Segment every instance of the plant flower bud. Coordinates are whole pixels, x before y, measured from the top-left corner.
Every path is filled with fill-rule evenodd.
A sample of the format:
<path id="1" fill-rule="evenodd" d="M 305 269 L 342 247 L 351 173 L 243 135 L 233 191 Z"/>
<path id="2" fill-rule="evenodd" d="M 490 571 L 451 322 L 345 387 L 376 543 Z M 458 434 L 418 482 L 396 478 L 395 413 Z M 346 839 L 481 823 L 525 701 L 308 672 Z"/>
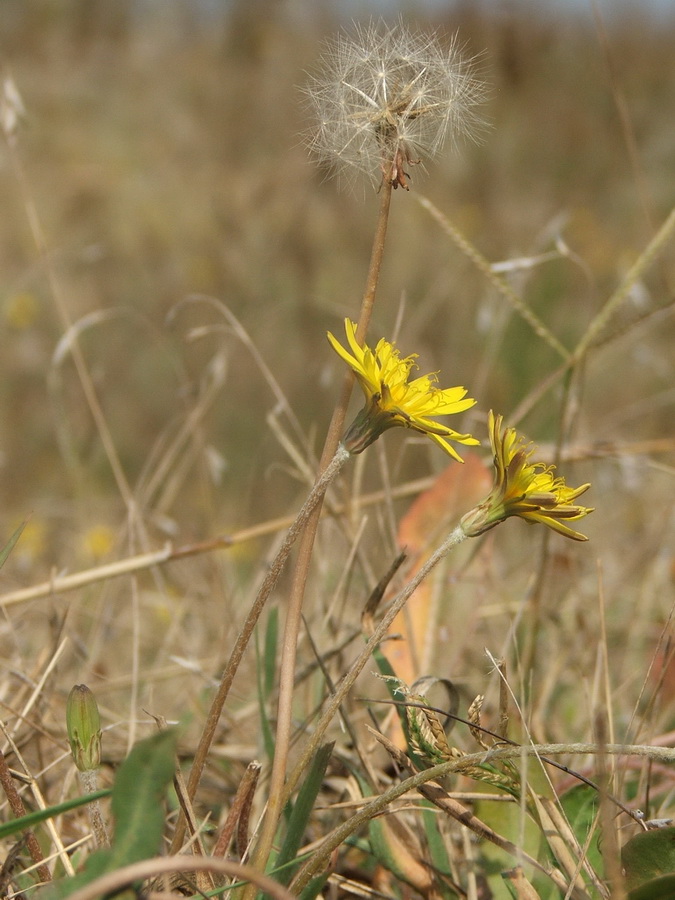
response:
<path id="1" fill-rule="evenodd" d="M 99 767 L 101 755 L 101 741 L 100 718 L 97 703 L 93 693 L 85 684 L 73 686 L 67 701 L 66 714 L 67 731 L 72 755 L 77 768 L 81 771 L 90 771 Z"/>

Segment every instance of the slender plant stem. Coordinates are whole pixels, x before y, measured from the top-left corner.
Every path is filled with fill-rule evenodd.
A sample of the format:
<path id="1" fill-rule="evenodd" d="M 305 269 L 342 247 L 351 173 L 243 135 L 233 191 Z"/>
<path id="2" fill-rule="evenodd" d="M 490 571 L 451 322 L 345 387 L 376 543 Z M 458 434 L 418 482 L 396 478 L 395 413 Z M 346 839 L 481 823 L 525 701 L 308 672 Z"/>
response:
<path id="1" fill-rule="evenodd" d="M 326 730 L 361 672 L 370 659 L 375 648 L 387 634 L 393 621 L 415 591 L 432 570 L 449 552 L 453 547 L 460 543 L 467 537 L 461 527 L 457 526 L 442 545 L 438 547 L 405 587 L 396 596 L 366 644 L 361 654 L 341 681 L 313 731 L 312 736 L 299 761 L 289 777 L 281 798 L 283 802 L 287 800 L 310 761 Z"/>
<path id="2" fill-rule="evenodd" d="M 577 362 L 585 355 L 611 320 L 628 296 L 631 290 L 662 251 L 675 232 L 675 209 L 674 207 L 650 242 L 626 274 L 622 282 L 588 326 L 584 334 L 578 343 L 572 355 L 572 362 Z"/>
<path id="3" fill-rule="evenodd" d="M 102 897 L 120 894 L 122 888 L 150 878 L 159 878 L 165 875 L 193 872 L 208 872 L 253 881 L 257 888 L 269 895 L 274 900 L 296 900 L 295 895 L 273 880 L 254 871 L 251 866 L 228 860 L 181 855 L 162 858 L 147 859 L 118 868 L 101 876 L 70 895 L 71 900 L 98 900 Z M 131 890 L 125 892 L 123 896 L 131 896 L 137 893 Z M 158 895 L 166 897 L 167 893 Z"/>
<path id="4" fill-rule="evenodd" d="M 68 347 L 89 409 L 95 424 L 117 486 L 127 508 L 135 521 L 139 521 L 138 512 L 131 487 L 128 481 L 101 406 L 82 351 L 78 339 L 78 331 L 74 329 L 67 303 L 56 275 L 36 206 L 33 200 L 19 151 L 16 136 L 12 135 L 7 138 L 10 160 L 20 188 L 31 233 L 38 255 L 46 273 L 49 288 L 62 326 L 68 337 Z"/>
<path id="5" fill-rule="evenodd" d="M 110 846 L 110 842 L 105 823 L 102 813 L 100 801 L 95 799 L 88 804 L 87 809 L 90 823 L 97 847 L 101 848 Z M 86 794 L 94 794 L 99 790 L 98 779 L 98 769 L 80 771 L 79 776 L 80 782 Z"/>
<path id="6" fill-rule="evenodd" d="M 49 597 L 53 600 L 65 593 L 85 586 L 193 556 L 233 547 L 239 544 L 288 529 L 296 518 L 292 515 L 276 518 L 230 533 L 190 544 L 174 547 L 169 543 L 160 549 L 67 575 L 55 576 L 48 581 L 0 595 L 0 610 L 32 600 Z M 360 495 L 358 508 L 362 509 L 381 502 L 389 495 L 396 499 L 411 497 L 430 487 L 433 481 L 433 476 L 426 476 L 388 488 L 389 494 L 382 490 Z M 631 445 L 614 446 L 613 453 L 661 453 L 670 451 L 672 445 L 668 439 L 663 439 Z M 335 503 L 332 507 L 333 514 L 340 514 L 348 508 L 345 503 Z"/>
<path id="7" fill-rule="evenodd" d="M 425 770 L 400 782 L 366 804 L 351 818 L 332 832 L 292 881 L 292 889 L 299 895 L 313 877 L 326 868 L 335 849 L 356 831 L 362 828 L 379 814 L 383 814 L 392 802 L 415 788 L 431 802 L 483 840 L 488 840 L 516 858 L 520 863 L 525 862 L 552 878 L 561 892 L 566 890 L 567 885 L 560 873 L 551 866 L 543 865 L 514 844 L 501 836 L 455 799 L 449 797 L 440 785 L 430 777 L 431 770 Z M 409 761 L 400 751 L 396 757 L 396 762 L 406 770 L 410 771 Z"/>
<path id="8" fill-rule="evenodd" d="M 194 798 L 226 699 L 247 646 L 263 609 L 276 584 L 296 540 L 301 533 L 309 517 L 320 503 L 329 485 L 335 478 L 350 455 L 340 444 L 329 464 L 322 472 L 288 532 L 260 588 L 235 644 L 210 708 L 197 748 L 187 784 L 187 793 L 190 800 Z M 172 842 L 172 852 L 176 852 L 182 844 L 185 832 L 185 818 L 181 813 Z"/>
<path id="9" fill-rule="evenodd" d="M 0 783 L 5 793 L 14 817 L 19 818 L 26 815 L 26 809 L 19 793 L 16 788 L 12 775 L 4 755 L 0 749 Z M 49 868 L 45 862 L 42 850 L 32 830 L 27 830 L 24 834 L 26 845 L 33 861 L 36 865 L 39 878 L 44 882 L 48 882 L 52 879 Z"/>
<path id="10" fill-rule="evenodd" d="M 500 760 L 518 760 L 525 756 L 540 759 L 562 755 L 597 755 L 599 749 L 597 743 L 571 743 L 567 744 L 541 744 L 506 746 L 495 746 L 487 752 L 483 751 L 453 759 L 417 773 L 394 785 L 385 792 L 369 801 L 357 813 L 327 836 L 324 842 L 293 880 L 292 889 L 298 895 L 313 876 L 325 868 L 332 852 L 351 835 L 377 815 L 383 813 L 392 802 L 409 791 L 419 789 L 430 782 L 436 782 L 447 775 Z M 608 744 L 601 748 L 604 754 L 622 757 L 637 756 L 665 763 L 675 763 L 675 748 L 643 745 Z M 467 809 L 466 814 L 454 816 L 484 838 L 504 840 L 473 816 Z M 446 809 L 449 813 L 454 814 L 454 810 Z"/>
<path id="11" fill-rule="evenodd" d="M 65 294 L 57 277 L 39 217 L 19 151 L 16 133 L 5 133 L 11 161 L 23 198 L 27 218 L 36 249 L 45 271 L 50 292 L 67 339 L 67 344 L 87 405 L 96 427 L 118 490 L 124 502 L 130 522 L 144 544 L 148 545 L 148 537 L 137 501 L 125 471 L 91 377 L 85 356 L 79 343 L 78 330 L 73 325 Z M 128 742 L 128 750 L 134 741 L 137 718 L 136 714 L 139 631 L 137 615 L 132 617 L 132 672 Z M 133 577 L 131 581 L 133 591 L 136 586 Z"/>
<path id="12" fill-rule="evenodd" d="M 570 412 L 574 407 L 574 386 L 579 377 L 585 358 L 639 279 L 655 260 L 675 231 L 675 209 L 673 209 L 645 249 L 630 269 L 621 283 L 589 325 L 560 373 L 564 375 L 564 381 L 560 415 L 561 425 L 554 464 L 558 465 L 562 447 L 568 441 L 570 424 Z M 536 578 L 529 595 L 529 615 L 522 656 L 522 669 L 527 683 L 534 666 L 538 641 L 542 626 L 543 593 L 548 582 L 547 575 L 549 564 L 549 545 L 550 533 L 547 529 L 542 536 Z"/>
<path id="13" fill-rule="evenodd" d="M 542 630 L 545 592 L 550 589 L 549 573 L 551 564 L 550 551 L 551 530 L 547 528 L 542 530 L 537 550 L 537 562 L 534 580 L 528 592 L 528 613 L 523 642 L 522 660 L 521 665 L 523 682 L 526 686 L 531 683 L 537 657 L 537 648 Z M 572 400 L 576 371 L 572 362 L 563 377 L 563 393 L 561 398 L 559 415 L 560 425 L 555 447 L 553 464 L 557 467 L 560 462 L 562 447 L 568 440 L 568 429 L 573 405 Z"/>
<path id="14" fill-rule="evenodd" d="M 275 751 L 270 781 L 268 804 L 260 835 L 252 858 L 252 866 L 262 872 L 267 862 L 283 805 L 282 799 L 291 733 L 291 710 L 295 681 L 295 666 L 297 641 L 302 619 L 302 608 L 316 532 L 321 514 L 320 502 L 308 520 L 299 546 L 282 641 L 282 662 L 280 672 L 279 694 Z M 392 185 L 386 179 L 381 186 L 380 205 L 365 288 L 356 333 L 357 340 L 362 342 L 369 326 L 382 264 L 391 203 Z M 320 462 L 321 471 L 333 455 L 342 435 L 348 405 L 355 377 L 350 370 L 345 377 L 341 394 L 331 420 Z M 255 885 L 249 885 L 244 894 L 244 900 L 252 900 L 255 893 Z"/>
<path id="15" fill-rule="evenodd" d="M 460 249 L 486 277 L 498 291 L 530 326 L 535 333 L 540 337 L 558 354 L 565 360 L 569 359 L 570 355 L 569 351 L 564 347 L 507 282 L 496 273 L 489 262 L 480 252 L 438 208 L 426 197 L 419 195 L 414 195 L 417 201 L 435 220 Z"/>

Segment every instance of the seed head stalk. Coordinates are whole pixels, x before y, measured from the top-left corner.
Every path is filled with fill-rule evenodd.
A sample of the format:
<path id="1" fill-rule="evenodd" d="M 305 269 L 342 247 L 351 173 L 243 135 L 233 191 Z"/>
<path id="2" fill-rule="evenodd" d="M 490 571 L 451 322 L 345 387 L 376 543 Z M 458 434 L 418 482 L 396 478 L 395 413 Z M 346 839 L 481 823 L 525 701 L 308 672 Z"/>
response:
<path id="1" fill-rule="evenodd" d="M 282 639 L 275 753 L 271 772 L 267 807 L 260 834 L 251 861 L 254 869 L 264 872 L 286 798 L 285 785 L 291 734 L 292 712 L 297 644 L 302 619 L 301 614 L 314 543 L 321 514 L 322 498 L 307 519 L 299 544 Z M 391 180 L 383 179 L 380 194 L 380 203 L 367 278 L 357 325 L 357 340 L 363 341 L 370 322 L 383 259 L 393 185 Z M 354 374 L 349 369 L 345 375 L 340 396 L 330 422 L 319 465 L 320 473 L 324 470 L 334 456 L 343 433 L 347 409 L 354 382 Z M 252 900 L 257 890 L 255 885 L 249 883 L 243 895 L 243 900 Z"/>
<path id="2" fill-rule="evenodd" d="M 307 140 L 310 152 L 342 175 L 362 174 L 379 184 L 380 203 L 369 267 L 355 334 L 356 343 L 362 346 L 370 322 L 382 264 L 393 189 L 409 190 L 410 168 L 437 155 L 448 138 L 452 141 L 458 133 L 470 133 L 477 121 L 472 109 L 484 93 L 469 64 L 465 64 L 454 43 L 446 51 L 434 37 L 411 31 L 400 22 L 392 27 L 379 23 L 357 28 L 354 37 L 343 35 L 326 45 L 320 71 L 311 77 L 304 91 L 315 122 Z M 291 730 L 296 652 L 304 595 L 321 508 L 320 501 L 309 516 L 300 539 L 282 641 L 276 740 L 268 797 L 268 804 L 252 859 L 253 868 L 264 872 L 286 797 L 298 779 L 285 787 Z M 354 373 L 348 371 L 329 427 L 319 467 L 322 472 L 332 458 L 343 434 L 346 412 L 354 381 Z M 243 891 L 244 900 L 253 900 L 257 888 L 251 884 Z"/>

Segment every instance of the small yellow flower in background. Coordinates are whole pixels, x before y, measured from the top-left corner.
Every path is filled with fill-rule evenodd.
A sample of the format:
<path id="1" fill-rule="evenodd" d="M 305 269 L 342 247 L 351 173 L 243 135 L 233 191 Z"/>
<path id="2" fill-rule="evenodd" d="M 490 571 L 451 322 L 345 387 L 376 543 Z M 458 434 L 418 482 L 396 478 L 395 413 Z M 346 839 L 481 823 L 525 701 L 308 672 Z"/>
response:
<path id="1" fill-rule="evenodd" d="M 39 312 L 39 302 L 35 295 L 29 292 L 21 292 L 11 296 L 5 301 L 3 309 L 3 316 L 8 326 L 16 330 L 26 330 L 32 326 L 38 318 Z"/>
<path id="2" fill-rule="evenodd" d="M 20 536 L 10 555 L 13 564 L 20 572 L 29 572 L 40 560 L 44 559 L 49 547 L 51 535 L 48 521 L 33 513 L 26 521 Z M 12 527 L 12 531 L 18 526 L 20 522 L 15 522 Z"/>
<path id="3" fill-rule="evenodd" d="M 113 549 L 115 545 L 116 537 L 112 529 L 104 525 L 99 525 L 91 528 L 83 535 L 82 542 L 84 552 L 98 560 L 108 555 Z"/>
<path id="4" fill-rule="evenodd" d="M 436 377 L 434 373 L 409 380 L 411 370 L 416 367 L 416 353 L 402 359 L 399 350 L 391 343 L 381 338 L 374 351 L 366 345 L 360 346 L 356 341 L 356 324 L 346 318 L 345 329 L 350 350 L 345 349 L 329 331 L 328 338 L 335 351 L 353 370 L 366 398 L 366 404 L 348 430 L 343 441 L 345 448 L 352 454 L 360 453 L 386 430 L 396 426 L 402 426 L 427 435 L 453 458 L 461 462 L 461 458 L 449 441 L 476 446 L 478 441 L 469 434 L 461 434 L 435 421 L 431 417 L 460 413 L 472 407 L 476 401 L 466 397 L 467 391 L 462 387 L 442 389 L 436 387 Z"/>
<path id="5" fill-rule="evenodd" d="M 554 477 L 555 467 L 541 462 L 529 462 L 535 448 L 524 441 L 513 428 L 506 428 L 502 435 L 502 416 L 495 416 L 491 410 L 489 416 L 489 436 L 494 455 L 495 473 L 493 488 L 487 499 L 463 517 L 460 526 L 467 536 L 478 536 L 511 516 L 518 516 L 530 523 L 542 523 L 566 537 L 583 542 L 587 537 L 569 527 L 566 523 L 579 520 L 594 510 L 577 505 L 573 502 L 591 486 L 589 482 L 577 488 L 568 487 L 563 477 Z"/>

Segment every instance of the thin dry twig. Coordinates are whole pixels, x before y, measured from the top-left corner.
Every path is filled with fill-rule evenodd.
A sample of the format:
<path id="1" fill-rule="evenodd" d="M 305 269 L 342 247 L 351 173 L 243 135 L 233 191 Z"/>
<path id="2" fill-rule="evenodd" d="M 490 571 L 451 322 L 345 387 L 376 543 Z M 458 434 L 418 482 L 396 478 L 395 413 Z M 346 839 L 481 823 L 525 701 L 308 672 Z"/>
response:
<path id="1" fill-rule="evenodd" d="M 36 780 L 31 774 L 27 765 L 16 743 L 5 727 L 4 723 L 0 723 L 3 732 L 13 753 L 16 757 L 24 772 L 33 797 L 38 808 L 43 810 L 47 808 L 47 804 Z M 53 820 L 50 818 L 45 821 L 45 827 L 50 835 L 58 854 L 59 859 L 65 871 L 72 875 L 75 870 L 58 831 Z"/>
<path id="2" fill-rule="evenodd" d="M 237 835 L 237 852 L 242 856 L 248 841 L 248 826 L 251 806 L 261 769 L 261 764 L 256 760 L 248 764 L 237 790 L 226 819 L 220 831 L 212 852 L 213 857 L 222 857 L 226 853 L 236 829 Z"/>
<path id="3" fill-rule="evenodd" d="M 179 547 L 167 543 L 163 548 L 68 575 L 55 575 L 48 581 L 0 595 L 0 610 L 33 600 L 65 593 L 99 582 L 146 570 L 156 566 L 194 556 L 236 546 L 240 544 L 286 530 L 293 524 L 296 515 L 286 515 L 223 535 Z M 430 476 L 404 483 L 392 489 L 391 496 L 396 499 L 413 496 L 432 486 L 434 479 Z M 357 505 L 352 504 L 356 510 L 380 503 L 385 497 L 385 491 L 380 490 L 359 496 Z M 334 509 L 335 514 L 345 513 L 348 504 L 336 503 Z"/>
<path id="4" fill-rule="evenodd" d="M 99 878 L 70 895 L 70 900 L 94 900 L 113 893 L 134 882 L 173 873 L 194 872 L 210 872 L 236 878 L 250 883 L 278 900 L 295 900 L 295 895 L 269 877 L 256 871 L 252 866 L 218 859 L 176 855 L 170 857 L 147 860 L 120 868 Z"/>
<path id="5" fill-rule="evenodd" d="M 26 815 L 26 809 L 15 785 L 4 755 L 0 749 L 0 782 L 16 819 Z M 25 831 L 24 835 L 27 847 L 32 859 L 37 865 L 37 870 L 40 880 L 48 883 L 51 879 L 51 874 L 48 867 L 44 862 L 44 857 L 33 831 Z"/>
<path id="6" fill-rule="evenodd" d="M 419 195 L 414 195 L 417 202 L 434 218 L 441 228 L 457 245 L 460 249 L 488 279 L 500 294 L 504 297 L 540 338 L 546 342 L 564 360 L 569 360 L 570 352 L 565 348 L 506 281 L 497 274 L 489 262 L 480 252 L 438 208 L 426 197 Z"/>

